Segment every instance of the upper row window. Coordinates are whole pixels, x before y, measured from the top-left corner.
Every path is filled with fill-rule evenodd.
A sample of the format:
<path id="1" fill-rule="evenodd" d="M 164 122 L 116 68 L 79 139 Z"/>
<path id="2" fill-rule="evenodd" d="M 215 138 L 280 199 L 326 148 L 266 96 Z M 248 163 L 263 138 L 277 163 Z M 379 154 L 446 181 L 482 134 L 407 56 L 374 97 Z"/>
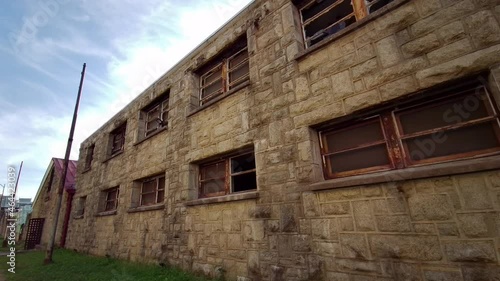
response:
<path id="1" fill-rule="evenodd" d="M 140 111 L 139 139 L 140 140 L 148 137 L 153 135 L 158 132 L 168 127 L 168 118 L 169 108 L 170 92 L 168 89 L 166 92 L 155 99 L 149 104 Z"/>
<path id="2" fill-rule="evenodd" d="M 237 86 L 249 79 L 249 65 L 247 43 L 246 37 L 242 37 L 235 42 L 232 46 L 200 68 L 197 72 L 200 78 L 200 91 L 199 96 L 200 106 L 205 104 L 211 100 L 233 89 Z"/>
<path id="3" fill-rule="evenodd" d="M 310 47 L 331 35 L 336 33 L 350 25 L 364 18 L 368 15 L 378 10 L 394 0 L 326 0 L 322 1 L 316 0 L 305 1 L 300 11 L 306 44 L 306 47 Z"/>
<path id="4" fill-rule="evenodd" d="M 319 131 L 326 178 L 343 177 L 377 171 L 403 168 L 432 163 L 443 162 L 457 159 L 488 155 L 500 152 L 500 124 L 497 110 L 485 87 L 471 88 L 458 92 L 454 91 L 437 99 L 395 108 L 367 118 L 362 121 L 349 124 L 342 124 L 340 127 Z"/>
<path id="5" fill-rule="evenodd" d="M 110 156 L 113 156 L 118 154 L 122 152 L 124 148 L 125 140 L 126 127 L 126 123 L 123 123 L 123 124 L 119 126 L 110 133 L 110 152 Z"/>

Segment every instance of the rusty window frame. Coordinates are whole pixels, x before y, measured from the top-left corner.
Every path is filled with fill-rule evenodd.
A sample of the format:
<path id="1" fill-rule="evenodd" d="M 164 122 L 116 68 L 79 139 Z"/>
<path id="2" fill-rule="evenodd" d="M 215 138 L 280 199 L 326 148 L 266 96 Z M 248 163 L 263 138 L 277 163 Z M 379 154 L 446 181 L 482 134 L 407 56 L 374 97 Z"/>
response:
<path id="1" fill-rule="evenodd" d="M 86 202 L 87 196 L 80 196 L 78 200 L 78 207 L 76 211 L 76 216 L 84 216 L 85 212 Z"/>
<path id="2" fill-rule="evenodd" d="M 140 190 L 139 206 L 145 206 L 159 204 L 163 202 L 164 201 L 165 193 L 165 175 L 160 175 L 158 176 L 152 177 L 142 180 Z M 145 203 L 144 201 L 144 197 L 145 195 L 149 195 L 151 194 L 155 194 L 155 199 L 153 203 Z M 144 189 L 146 183 L 151 183 L 149 182 L 154 182 L 155 185 L 154 190 L 145 192 Z"/>
<path id="3" fill-rule="evenodd" d="M 144 137 L 147 137 L 164 128 L 169 126 L 168 125 L 169 101 L 169 94 L 168 94 L 160 100 L 155 102 L 143 111 L 145 115 L 144 124 Z M 150 124 L 154 124 L 151 127 Z"/>
<path id="4" fill-rule="evenodd" d="M 118 205 L 119 191 L 119 187 L 114 187 L 104 191 L 105 197 L 104 207 L 104 211 L 109 211 L 116 210 Z"/>
<path id="5" fill-rule="evenodd" d="M 249 79 L 249 64 L 248 49 L 245 43 L 244 46 L 231 53 L 227 56 L 224 56 L 218 60 L 216 60 L 211 68 L 205 71 L 200 74 L 200 90 L 199 94 L 200 106 L 201 106 L 220 95 L 225 93 Z M 248 72 L 234 81 L 230 79 L 232 73 L 244 67 L 248 67 Z M 236 65 L 231 67 L 232 60 L 242 53 L 245 54 L 244 59 Z M 216 83 L 220 83 L 220 88 L 218 88 L 214 91 L 204 96 L 204 91 L 208 88 L 216 84 Z M 206 79 L 212 75 L 219 72 L 220 72 L 220 77 L 207 83 Z"/>
<path id="6" fill-rule="evenodd" d="M 330 179 L 383 171 L 386 170 L 401 169 L 423 165 L 452 161 L 467 158 L 482 157 L 500 153 L 500 121 L 497 106 L 485 86 L 479 87 L 463 89 L 456 92 L 447 94 L 440 98 L 430 100 L 423 102 L 417 102 L 401 107 L 395 106 L 378 114 L 370 116 L 366 118 L 352 122 L 342 123 L 332 127 L 318 131 L 320 143 L 320 150 L 322 159 L 325 178 Z M 351 170 L 339 173 L 333 173 L 329 162 L 327 158 L 331 153 L 327 145 L 327 141 L 328 133 L 361 127 L 369 122 L 374 122 L 373 118 L 379 118 L 385 137 L 390 164 L 389 166 L 377 166 L 355 170 Z M 474 150 L 463 153 L 458 153 L 435 157 L 417 161 L 410 159 L 410 152 L 404 140 L 413 138 L 424 135 L 428 135 L 437 132 L 447 132 L 453 130 L 488 123 L 494 123 L 493 128 L 498 146 L 490 149 Z M 480 98 L 484 105 L 489 116 L 476 119 L 422 131 L 410 134 L 404 134 L 402 125 L 399 119 L 401 115 L 445 104 L 449 104 L 453 101 L 468 97 L 472 95 L 480 95 L 485 98 Z M 363 144 L 366 146 L 375 145 L 381 145 L 377 142 Z"/>
<path id="7" fill-rule="evenodd" d="M 327 31 L 340 23 L 345 22 L 349 19 L 354 18 L 354 23 L 366 17 L 370 14 L 370 9 L 379 3 L 388 2 L 383 5 L 386 5 L 394 0 L 338 0 L 334 2 L 308 19 L 304 20 L 303 11 L 315 5 L 318 5 L 323 1 L 311 0 L 304 2 L 298 6 L 301 19 L 303 38 L 307 49 L 308 48 L 320 42 L 326 38 L 346 28 L 348 25 L 341 28 L 330 34 Z M 334 9 L 338 8 L 342 4 L 349 1 L 351 4 L 353 12 L 337 20 L 329 25 L 318 31 L 313 35 L 309 37 L 306 34 L 307 26 L 322 16 Z M 314 43 L 311 42 L 315 40 L 324 36 L 324 38 Z M 383 7 L 381 6 L 376 9 Z"/>
<path id="8" fill-rule="evenodd" d="M 86 153 L 85 164 L 84 169 L 87 170 L 91 168 L 91 164 L 92 164 L 95 147 L 95 144 L 91 144 L 88 148 L 87 146 Z"/>
<path id="9" fill-rule="evenodd" d="M 256 173 L 256 168 L 244 170 L 244 171 L 233 172 L 233 165 L 232 160 L 246 155 L 250 155 L 253 160 L 255 167 L 255 161 L 254 150 L 229 155 L 219 159 L 201 164 L 199 166 L 198 185 L 199 197 L 203 198 L 221 196 L 236 193 L 241 193 L 251 191 L 256 189 L 257 187 L 236 192 L 234 190 L 234 177 L 254 173 Z M 223 181 L 223 190 L 217 191 L 219 192 L 205 193 L 203 190 L 203 184 L 212 181 Z M 223 176 L 209 175 L 208 177 L 204 177 L 205 173 L 204 172 L 207 168 L 216 165 L 223 165 L 224 174 Z"/>
<path id="10" fill-rule="evenodd" d="M 110 148 L 111 155 L 114 155 L 124 150 L 125 139 L 126 125 L 126 124 L 123 124 L 111 132 L 111 150 Z"/>

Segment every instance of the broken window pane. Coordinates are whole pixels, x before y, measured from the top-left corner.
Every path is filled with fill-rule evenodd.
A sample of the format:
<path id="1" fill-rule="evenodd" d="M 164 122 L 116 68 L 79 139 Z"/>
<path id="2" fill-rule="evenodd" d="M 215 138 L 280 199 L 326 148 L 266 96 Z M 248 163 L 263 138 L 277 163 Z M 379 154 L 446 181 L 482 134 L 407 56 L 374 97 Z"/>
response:
<path id="1" fill-rule="evenodd" d="M 326 157 L 327 160 L 331 168 L 331 172 L 335 174 L 338 173 L 374 167 L 390 165 L 387 148 L 385 144 L 379 145 L 355 150 L 331 155 Z"/>
<path id="2" fill-rule="evenodd" d="M 243 191 L 254 190 L 257 188 L 256 178 L 256 174 L 255 172 L 251 172 L 249 173 L 242 174 L 235 176 L 232 177 L 232 188 L 233 192 L 239 192 Z"/>
<path id="3" fill-rule="evenodd" d="M 326 139 L 326 146 L 325 148 L 328 153 L 341 151 L 347 149 L 369 144 L 375 142 L 384 140 L 384 136 L 379 119 L 377 117 L 377 121 L 364 124 L 360 126 L 353 126 L 342 130 L 330 132 L 324 135 L 324 139 Z"/>
<path id="4" fill-rule="evenodd" d="M 248 153 L 250 154 L 246 154 L 232 158 L 231 161 L 231 173 L 236 173 L 244 171 L 254 170 L 255 168 L 255 157 L 253 153 Z"/>

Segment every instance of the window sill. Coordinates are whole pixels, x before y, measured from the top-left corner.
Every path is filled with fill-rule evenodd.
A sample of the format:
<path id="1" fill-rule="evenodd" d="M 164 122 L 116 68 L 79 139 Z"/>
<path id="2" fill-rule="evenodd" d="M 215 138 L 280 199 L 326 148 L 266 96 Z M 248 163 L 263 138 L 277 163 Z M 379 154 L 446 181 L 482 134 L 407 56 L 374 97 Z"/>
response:
<path id="1" fill-rule="evenodd" d="M 124 153 L 123 149 L 122 151 L 116 153 L 112 155 L 105 159 L 102 163 L 104 163 Z"/>
<path id="2" fill-rule="evenodd" d="M 450 162 L 436 164 L 388 171 L 349 177 L 327 180 L 323 182 L 315 183 L 305 188 L 305 190 L 311 191 L 315 191 L 338 188 L 370 184 L 393 182 L 415 179 L 444 176 L 467 173 L 498 169 L 500 168 L 500 157 L 496 155 L 487 157 Z"/>
<path id="3" fill-rule="evenodd" d="M 165 206 L 162 202 L 162 204 L 151 205 L 147 206 L 143 206 L 132 208 L 130 208 L 126 211 L 129 213 L 143 212 L 148 211 L 161 210 L 165 208 Z"/>
<path id="4" fill-rule="evenodd" d="M 139 140 L 133 144 L 134 146 L 138 145 L 155 136 L 167 130 L 167 127 L 164 127 L 159 130 L 158 130 L 152 134 Z"/>
<path id="5" fill-rule="evenodd" d="M 256 191 L 252 191 L 254 192 L 247 192 L 222 196 L 217 197 L 205 198 L 197 199 L 189 201 L 184 204 L 187 206 L 194 206 L 208 204 L 220 203 L 237 201 L 244 200 L 255 199 L 259 197 L 259 193 Z"/>
<path id="6" fill-rule="evenodd" d="M 231 90 L 225 93 L 201 106 L 194 109 L 190 112 L 188 113 L 187 117 L 189 117 L 196 114 L 197 113 L 227 97 L 233 94 L 234 93 L 239 91 L 245 88 L 250 85 L 250 80 L 246 80 L 246 81 L 237 86 Z"/>
<path id="7" fill-rule="evenodd" d="M 98 217 L 108 216 L 115 215 L 117 214 L 117 210 L 112 210 L 110 211 L 105 211 L 97 213 L 95 216 Z"/>
<path id="8" fill-rule="evenodd" d="M 305 49 L 297 54 L 294 59 L 299 60 L 308 55 L 322 48 L 326 45 L 333 41 L 350 33 L 354 30 L 357 29 L 371 21 L 397 8 L 405 3 L 411 0 L 396 0 L 392 3 L 391 3 L 370 15 L 354 23 L 342 30 L 324 39 L 318 43 L 310 47 Z"/>
<path id="9" fill-rule="evenodd" d="M 78 220 L 79 219 L 83 219 L 84 217 L 84 215 L 77 215 L 73 216 L 73 219 Z"/>

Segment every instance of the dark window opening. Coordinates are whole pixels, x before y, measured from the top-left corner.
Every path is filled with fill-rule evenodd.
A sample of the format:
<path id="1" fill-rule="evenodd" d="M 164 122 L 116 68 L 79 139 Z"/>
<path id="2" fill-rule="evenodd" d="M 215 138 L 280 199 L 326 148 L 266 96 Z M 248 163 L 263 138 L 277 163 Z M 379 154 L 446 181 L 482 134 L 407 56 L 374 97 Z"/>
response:
<path id="1" fill-rule="evenodd" d="M 249 79 L 249 65 L 247 43 L 246 37 L 241 37 L 229 48 L 224 52 L 210 61 L 204 66 L 197 71 L 197 73 L 200 77 L 200 92 L 199 96 L 200 102 L 200 106 L 241 84 Z"/>
<path id="2" fill-rule="evenodd" d="M 87 148 L 86 153 L 85 164 L 84 169 L 87 170 L 91 168 L 91 165 L 93 160 L 93 156 L 95 148 L 95 144 L 93 144 Z"/>
<path id="3" fill-rule="evenodd" d="M 111 140 L 110 154 L 112 156 L 123 151 L 125 142 L 125 140 L 126 124 L 123 124 L 111 132 L 110 136 Z"/>
<path id="4" fill-rule="evenodd" d="M 255 190 L 257 188 L 256 175 L 255 157 L 253 152 L 229 157 L 218 161 L 200 165 L 199 188 L 200 197 L 209 197 L 225 195 L 232 193 Z"/>
<path id="5" fill-rule="evenodd" d="M 140 133 L 140 138 L 144 138 L 150 136 L 159 131 L 163 129 L 168 127 L 168 120 L 169 104 L 170 92 L 169 90 L 164 94 L 157 98 L 147 106 L 141 110 L 141 117 L 143 124 L 143 132 Z"/>
<path id="6" fill-rule="evenodd" d="M 432 99 L 425 102 L 410 104 L 388 110 L 357 123 L 341 124 L 335 128 L 320 131 L 321 147 L 325 174 L 327 178 L 343 177 L 377 171 L 402 168 L 420 165 L 488 155 L 500 152 L 500 123 L 496 107 L 484 86 L 480 86 L 446 94 L 437 99 Z"/>
<path id="7" fill-rule="evenodd" d="M 104 211 L 110 211 L 115 210 L 117 209 L 119 194 L 119 188 L 117 187 L 115 187 L 104 191 L 105 198 L 105 202 Z"/>
<path id="8" fill-rule="evenodd" d="M 320 1 L 313 0 L 304 3 L 300 11 L 301 15 L 306 47 L 310 47 L 330 36 L 340 31 L 354 23 L 364 18 L 368 15 L 378 10 L 394 0 L 391 0 L 331 0 Z"/>

